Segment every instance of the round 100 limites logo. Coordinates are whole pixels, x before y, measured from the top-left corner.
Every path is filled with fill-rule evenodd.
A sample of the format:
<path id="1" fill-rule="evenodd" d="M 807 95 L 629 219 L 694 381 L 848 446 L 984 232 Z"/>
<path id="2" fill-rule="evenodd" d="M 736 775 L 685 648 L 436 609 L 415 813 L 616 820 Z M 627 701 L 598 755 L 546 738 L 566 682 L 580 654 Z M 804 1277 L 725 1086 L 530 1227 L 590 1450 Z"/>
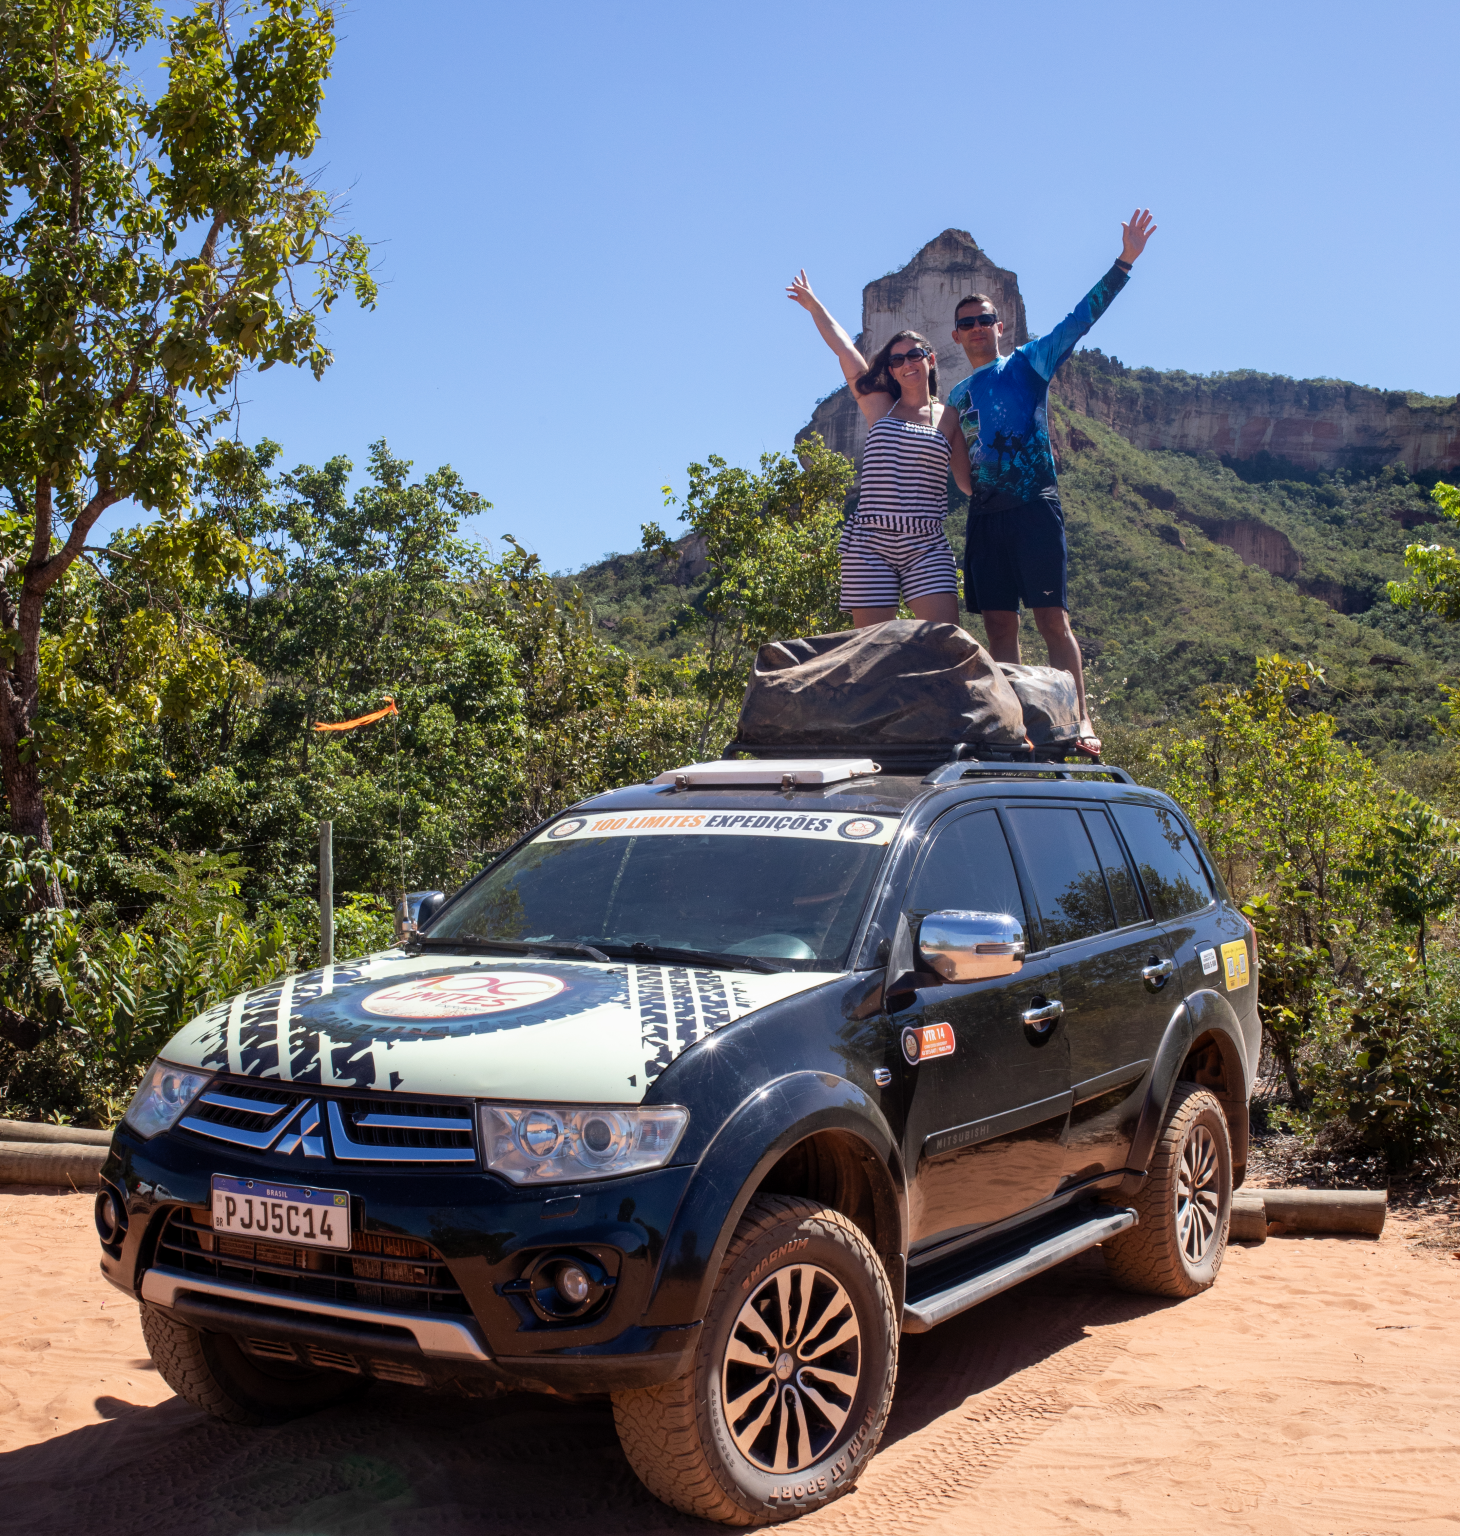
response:
<path id="1" fill-rule="evenodd" d="M 410 1020 L 460 1018 L 501 1013 L 548 1002 L 566 989 L 565 981 L 553 975 L 526 971 L 473 972 L 420 977 L 376 991 L 361 1000 L 359 1007 L 377 1016 Z"/>
<path id="2" fill-rule="evenodd" d="M 842 822 L 837 829 L 839 836 L 850 840 L 861 841 L 879 835 L 882 830 L 882 822 L 874 818 L 863 817 L 850 819 Z"/>

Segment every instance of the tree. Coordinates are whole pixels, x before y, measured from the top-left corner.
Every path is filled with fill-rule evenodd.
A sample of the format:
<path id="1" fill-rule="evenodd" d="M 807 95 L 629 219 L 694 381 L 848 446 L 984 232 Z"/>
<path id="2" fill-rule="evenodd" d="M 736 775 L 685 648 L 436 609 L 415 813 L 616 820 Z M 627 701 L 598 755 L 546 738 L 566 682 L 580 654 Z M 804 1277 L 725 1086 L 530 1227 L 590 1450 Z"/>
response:
<path id="1" fill-rule="evenodd" d="M 1355 943 L 1380 915 L 1375 881 L 1353 879 L 1353 873 L 1386 838 L 1383 816 L 1388 795 L 1371 761 L 1339 742 L 1332 716 L 1294 708 L 1323 677 L 1318 667 L 1273 656 L 1259 657 L 1252 685 L 1219 691 L 1202 703 L 1204 736 L 1177 739 L 1155 757 L 1164 786 L 1190 815 L 1226 880 L 1259 930 L 1260 1011 L 1295 1104 L 1307 1101 L 1297 1064 L 1299 1046 L 1326 1023 L 1336 983 L 1357 981 L 1361 972 Z"/>
<path id="2" fill-rule="evenodd" d="M 1434 613 L 1450 624 L 1460 619 L 1460 552 L 1449 546 L 1438 544 L 1412 544 L 1405 550 L 1405 562 L 1412 575 L 1408 582 L 1389 582 L 1386 587 L 1391 601 L 1404 608 Z M 1443 517 L 1460 523 L 1460 487 L 1439 483 L 1433 488 L 1431 495 Z"/>
<path id="3" fill-rule="evenodd" d="M 704 544 L 711 581 L 696 605 L 685 610 L 681 621 L 704 633 L 693 682 L 705 708 L 696 751 L 703 753 L 714 734 L 727 728 L 729 707 L 742 696 L 753 652 L 766 641 L 818 632 L 840 625 L 838 545 L 845 498 L 854 477 L 853 466 L 814 434 L 796 444 L 799 460 L 777 453 L 762 454 L 759 473 L 731 466 L 720 456 L 688 466 L 689 488 L 679 517 Z M 670 558 L 678 553 L 657 522 L 643 526 L 643 548 Z M 665 487 L 666 506 L 679 500 Z"/>
<path id="4" fill-rule="evenodd" d="M 148 0 L 8 0 L 0 11 L 0 476 L 9 505 L 0 530 L 0 769 L 13 831 L 47 850 L 52 844 L 35 729 L 43 700 L 41 633 L 58 585 L 77 562 L 93 558 L 87 541 L 100 515 L 127 497 L 176 526 L 210 435 L 232 416 L 236 382 L 247 368 L 307 364 L 318 379 L 333 358 L 318 338 L 317 321 L 347 287 L 367 307 L 375 297 L 364 241 L 338 230 L 338 208 L 294 167 L 311 153 L 334 44 L 334 13 L 318 0 L 266 0 L 255 6 L 208 0 L 170 22 Z M 166 38 L 168 86 L 153 104 L 124 67 Z M 221 566 L 237 575 L 245 556 L 236 547 Z"/>

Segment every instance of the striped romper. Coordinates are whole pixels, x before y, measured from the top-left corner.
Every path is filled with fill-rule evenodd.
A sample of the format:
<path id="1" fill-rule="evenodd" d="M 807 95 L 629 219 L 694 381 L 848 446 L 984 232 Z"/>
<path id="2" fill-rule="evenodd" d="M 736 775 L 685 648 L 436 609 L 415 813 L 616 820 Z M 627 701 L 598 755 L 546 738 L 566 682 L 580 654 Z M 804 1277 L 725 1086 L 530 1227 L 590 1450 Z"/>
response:
<path id="1" fill-rule="evenodd" d="M 896 607 L 900 596 L 905 600 L 943 593 L 958 593 L 956 563 L 943 528 L 948 506 L 949 441 L 935 428 L 904 421 L 889 414 L 873 424 L 867 436 L 861 466 L 857 515 L 846 524 L 841 540 L 841 608 Z"/>

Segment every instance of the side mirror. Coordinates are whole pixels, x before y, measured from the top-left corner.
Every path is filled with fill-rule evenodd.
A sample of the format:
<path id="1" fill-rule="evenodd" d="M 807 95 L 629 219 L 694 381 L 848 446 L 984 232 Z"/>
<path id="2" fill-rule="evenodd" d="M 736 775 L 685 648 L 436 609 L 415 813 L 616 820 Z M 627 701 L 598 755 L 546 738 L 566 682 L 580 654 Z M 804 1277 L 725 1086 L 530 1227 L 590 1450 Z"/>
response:
<path id="1" fill-rule="evenodd" d="M 447 895 L 440 890 L 406 892 L 397 903 L 395 916 L 396 940 L 400 942 L 426 924 L 444 904 Z"/>
<path id="2" fill-rule="evenodd" d="M 945 909 L 925 916 L 920 926 L 919 949 L 924 966 L 947 981 L 958 982 L 1014 975 L 1021 969 L 1026 950 L 1022 924 L 1010 914 Z"/>

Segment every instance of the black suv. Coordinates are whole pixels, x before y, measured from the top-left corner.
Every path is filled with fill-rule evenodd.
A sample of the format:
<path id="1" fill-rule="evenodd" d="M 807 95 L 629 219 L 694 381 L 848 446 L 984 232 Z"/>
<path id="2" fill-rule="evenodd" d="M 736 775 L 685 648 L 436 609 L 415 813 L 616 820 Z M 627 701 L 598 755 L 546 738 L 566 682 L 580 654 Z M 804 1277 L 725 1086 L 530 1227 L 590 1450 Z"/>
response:
<path id="1" fill-rule="evenodd" d="M 1254 936 L 1178 807 L 1117 769 L 948 763 L 921 778 L 830 759 L 693 765 L 575 806 L 513 847 L 392 951 L 296 976 L 219 1004 L 180 1031 L 148 1073 L 114 1139 L 96 1209 L 106 1276 L 138 1299 L 156 1367 L 187 1400 L 237 1424 L 276 1421 L 343 1399 L 376 1379 L 487 1393 L 511 1388 L 611 1396 L 625 1453 L 650 1490 L 681 1510 L 735 1525 L 781 1520 L 845 1492 L 877 1445 L 889 1410 L 901 1331 L 921 1331 L 1096 1243 L 1121 1284 L 1167 1296 L 1194 1295 L 1216 1279 L 1248 1143 L 1248 1097 L 1259 1050 Z"/>

